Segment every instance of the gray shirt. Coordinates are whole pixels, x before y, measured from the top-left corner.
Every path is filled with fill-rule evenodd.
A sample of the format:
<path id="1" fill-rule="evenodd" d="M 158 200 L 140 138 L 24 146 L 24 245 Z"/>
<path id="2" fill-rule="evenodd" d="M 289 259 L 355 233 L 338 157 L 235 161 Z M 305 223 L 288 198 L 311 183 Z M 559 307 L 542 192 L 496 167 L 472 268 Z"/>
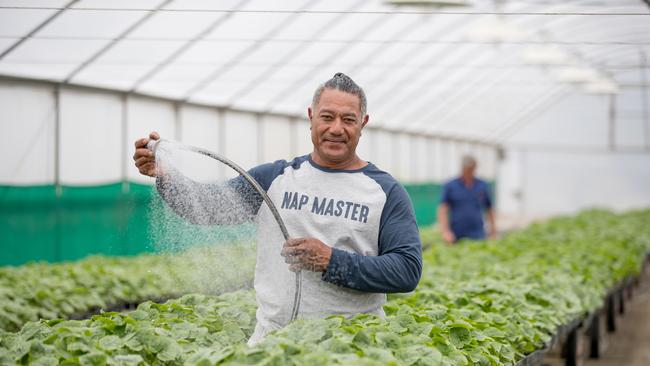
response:
<path id="1" fill-rule="evenodd" d="M 282 160 L 252 168 L 250 173 L 266 191 L 277 207 L 292 237 L 314 237 L 333 248 L 329 266 L 324 273 L 303 271 L 300 317 L 322 317 L 334 314 L 351 315 L 358 313 L 372 313 L 383 315 L 382 306 L 386 299 L 386 293 L 412 291 L 419 281 L 422 265 L 420 240 L 411 202 L 405 190 L 394 178 L 371 163 L 358 170 L 334 170 L 319 166 L 307 154 L 289 162 Z M 162 177 L 157 179 L 158 190 L 167 203 L 181 216 L 193 222 L 206 224 L 235 223 L 232 216 L 248 218 L 258 223 L 258 242 L 255 287 L 258 305 L 256 330 L 251 342 L 256 342 L 267 332 L 282 327 L 288 323 L 293 302 L 295 274 L 291 272 L 280 253 L 284 239 L 267 206 L 262 204 L 261 198 L 241 176 L 228 182 L 228 187 L 212 186 L 203 197 L 192 200 L 190 186 L 197 183 L 173 180 Z M 235 191 L 240 205 L 249 215 L 233 215 L 223 206 L 235 203 Z M 188 200 L 193 201 L 191 210 L 186 209 Z M 203 214 L 196 218 L 197 206 Z"/>

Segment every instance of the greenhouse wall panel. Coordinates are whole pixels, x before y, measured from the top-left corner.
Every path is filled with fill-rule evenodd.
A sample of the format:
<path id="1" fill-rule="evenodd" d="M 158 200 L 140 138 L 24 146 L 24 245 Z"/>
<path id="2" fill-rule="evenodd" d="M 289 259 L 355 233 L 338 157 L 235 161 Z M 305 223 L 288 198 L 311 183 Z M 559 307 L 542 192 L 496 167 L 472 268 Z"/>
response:
<path id="1" fill-rule="evenodd" d="M 524 212 L 545 216 L 560 213 L 574 213 L 582 209 L 597 207 L 608 207 L 618 210 L 625 210 L 650 206 L 650 156 L 642 154 L 611 153 L 592 154 L 528 152 L 525 167 Z"/>
<path id="2" fill-rule="evenodd" d="M 392 135 L 384 130 L 379 130 L 374 133 L 374 138 L 373 142 L 376 147 L 372 149 L 376 155 L 375 159 L 375 163 L 379 168 L 388 172 L 394 173 L 393 143 Z"/>
<path id="3" fill-rule="evenodd" d="M 297 119 L 294 125 L 294 137 L 296 140 L 295 144 L 296 148 L 295 155 L 300 156 L 308 154 L 313 151 L 313 146 L 311 141 L 311 137 L 310 124 L 308 120 L 304 119 Z"/>
<path id="4" fill-rule="evenodd" d="M 261 127 L 260 145 L 261 151 L 261 162 L 268 162 L 275 161 L 280 159 L 289 160 L 293 158 L 293 153 L 292 149 L 295 144 L 293 141 L 286 141 L 292 139 L 292 121 L 286 117 L 272 116 L 266 116 L 262 118 Z"/>
<path id="5" fill-rule="evenodd" d="M 223 115 L 223 141 L 224 145 L 223 154 L 234 159 L 243 168 L 247 170 L 261 163 L 260 158 L 258 153 L 260 124 L 256 115 L 251 113 L 233 112 L 226 111 Z M 232 170 L 226 170 L 226 177 L 233 177 L 237 174 Z"/>
<path id="6" fill-rule="evenodd" d="M 363 160 L 373 162 L 373 157 L 374 157 L 373 153 L 375 149 L 373 145 L 373 133 L 374 131 L 366 126 L 362 131 L 359 140 L 356 151 L 358 156 Z"/>
<path id="7" fill-rule="evenodd" d="M 180 132 L 180 142 L 199 147 L 218 153 L 222 150 L 221 128 L 222 129 L 221 115 L 216 109 L 185 105 L 187 106 L 180 107 L 178 112 L 179 116 Z M 215 164 L 208 158 L 194 159 L 188 158 L 183 161 L 187 170 L 191 171 L 191 177 L 196 180 L 202 182 L 206 182 L 213 181 L 222 177 L 224 173 L 223 167 L 219 164 Z"/>
<path id="8" fill-rule="evenodd" d="M 62 89 L 60 99 L 60 180 L 63 185 L 90 185 L 112 183 L 122 180 L 122 162 L 123 136 L 121 119 L 123 106 L 119 95 L 75 90 Z"/>
<path id="9" fill-rule="evenodd" d="M 5 82 L 0 82 L 0 155 L 6 157 L 1 164 L 0 173 L 0 184 L 24 185 L 45 184 L 52 184 L 54 180 L 54 139 L 53 141 L 56 114 L 54 98 L 54 88 L 31 83 Z"/>

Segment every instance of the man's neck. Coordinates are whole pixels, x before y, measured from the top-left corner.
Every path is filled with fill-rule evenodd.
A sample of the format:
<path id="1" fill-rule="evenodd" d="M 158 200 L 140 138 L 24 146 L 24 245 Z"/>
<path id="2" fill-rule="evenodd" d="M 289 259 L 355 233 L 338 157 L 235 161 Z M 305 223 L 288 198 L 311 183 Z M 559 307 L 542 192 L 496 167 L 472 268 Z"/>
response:
<path id="1" fill-rule="evenodd" d="M 462 175 L 461 178 L 461 180 L 465 186 L 470 187 L 473 185 L 474 181 L 474 177 L 472 176 L 468 176 Z"/>
<path id="2" fill-rule="evenodd" d="M 311 152 L 311 158 L 314 162 L 320 166 L 330 169 L 337 170 L 353 170 L 360 169 L 369 164 L 362 160 L 355 154 L 354 154 L 352 158 L 340 162 L 330 161 L 321 158 L 316 152 Z"/>

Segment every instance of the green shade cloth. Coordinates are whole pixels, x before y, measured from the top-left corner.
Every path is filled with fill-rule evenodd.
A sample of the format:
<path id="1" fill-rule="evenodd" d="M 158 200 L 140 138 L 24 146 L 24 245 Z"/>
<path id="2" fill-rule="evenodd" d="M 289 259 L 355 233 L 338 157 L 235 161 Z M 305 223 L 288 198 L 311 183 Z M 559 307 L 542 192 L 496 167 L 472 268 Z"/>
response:
<path id="1" fill-rule="evenodd" d="M 182 248 L 195 241 L 208 240 L 231 240 L 252 235 L 254 229 L 248 226 L 233 228 L 220 228 L 198 227 L 187 224 L 170 212 L 160 200 L 153 186 L 127 182 L 103 185 L 78 187 L 63 186 L 58 197 L 55 185 L 31 186 L 0 186 L 0 242 L 2 246 L 0 253 L 0 265 L 18 265 L 31 261 L 57 262 L 82 258 L 92 254 L 129 255 L 156 251 L 155 240 L 166 232 L 175 233 L 165 237 L 167 249 L 175 247 Z M 404 184 L 413 202 L 418 225 L 425 226 L 435 222 L 441 187 L 439 183 Z M 163 215 L 165 230 L 150 231 L 150 222 L 158 219 Z"/>

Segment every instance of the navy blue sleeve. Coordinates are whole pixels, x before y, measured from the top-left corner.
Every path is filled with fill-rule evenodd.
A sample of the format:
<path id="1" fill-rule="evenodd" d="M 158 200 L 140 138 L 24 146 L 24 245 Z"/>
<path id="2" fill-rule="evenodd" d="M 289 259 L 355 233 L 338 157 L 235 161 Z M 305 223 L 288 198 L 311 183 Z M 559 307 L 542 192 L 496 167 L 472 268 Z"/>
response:
<path id="1" fill-rule="evenodd" d="M 451 205 L 451 200 L 450 183 L 447 183 L 443 185 L 441 194 L 440 203 L 446 203 L 447 205 Z"/>
<path id="2" fill-rule="evenodd" d="M 366 292 L 385 293 L 409 292 L 415 289 L 419 281 L 422 270 L 422 248 L 418 230 L 411 202 L 406 192 L 402 186 L 396 183 L 389 192 L 381 217 L 379 233 L 379 256 L 365 256 L 333 248 L 329 264 L 323 275 L 324 280 L 341 286 Z"/>
<path id="3" fill-rule="evenodd" d="M 484 204 L 487 209 L 493 208 L 492 207 L 492 199 L 491 190 L 489 184 L 488 184 L 484 182 L 485 196 L 485 200 Z"/>
<path id="4" fill-rule="evenodd" d="M 212 225 L 216 224 L 225 225 L 238 224 L 253 220 L 262 203 L 262 197 L 242 175 L 238 176 L 220 184 L 208 184 L 196 182 L 184 176 L 177 171 L 173 171 L 156 178 L 156 187 L 160 195 L 172 210 L 181 217 L 194 224 Z M 277 161 L 273 163 L 264 164 L 249 170 L 249 174 L 267 191 L 273 181 L 284 169 L 284 161 Z"/>
<path id="5" fill-rule="evenodd" d="M 272 183 L 277 177 L 283 173 L 285 168 L 289 164 L 284 160 L 277 160 L 277 161 L 260 165 L 249 170 L 248 172 L 262 187 L 265 192 L 269 189 Z M 242 176 L 238 178 L 244 179 Z"/>

